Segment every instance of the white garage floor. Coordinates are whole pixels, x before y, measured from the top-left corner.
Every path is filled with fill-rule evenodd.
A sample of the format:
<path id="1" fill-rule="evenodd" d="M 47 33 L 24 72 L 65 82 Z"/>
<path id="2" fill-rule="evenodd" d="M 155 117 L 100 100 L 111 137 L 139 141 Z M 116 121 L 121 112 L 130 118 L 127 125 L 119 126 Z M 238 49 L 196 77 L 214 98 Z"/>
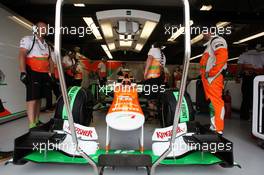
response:
<path id="1" fill-rule="evenodd" d="M 226 120 L 225 137 L 234 142 L 234 153 L 235 161 L 241 165 L 242 169 L 236 168 L 238 167 L 224 169 L 217 165 L 209 166 L 189 166 L 159 167 L 157 170 L 157 175 L 186 175 L 190 174 L 195 175 L 206 175 L 210 174 L 215 175 L 258 175 L 263 174 L 264 168 L 264 151 L 256 145 L 256 141 L 251 136 L 251 131 L 250 122 L 244 121 L 240 121 L 234 113 L 231 119 Z M 88 175 L 92 174 L 92 168 L 87 165 L 78 165 L 44 164 L 28 163 L 24 165 L 15 165 L 9 164 L 5 166 L 6 165 L 0 164 L 0 174 L 3 175 Z M 11 122 L 0 125 L 0 151 L 7 151 L 13 149 L 13 142 L 15 138 L 27 132 L 27 118 L 22 118 Z M 121 132 L 112 131 L 112 148 L 124 148 L 122 149 L 136 148 L 138 143 L 137 136 L 138 136 L 137 131 L 133 132 Z M 100 146 L 105 146 L 105 128 L 104 113 L 97 112 L 93 114 L 95 119 L 93 125 L 97 126 L 96 128 L 99 135 Z M 144 175 L 147 173 L 144 169 L 126 168 L 118 168 L 114 170 L 110 169 L 105 169 L 105 175 L 135 175 L 133 174 Z M 151 136 L 157 123 L 154 120 L 151 124 L 147 123 L 145 126 L 145 143 L 146 149 L 151 148 Z M 203 122 L 210 122 L 206 115 L 201 115 L 197 115 L 196 120 Z M 44 121 L 48 121 L 51 115 L 52 114 L 43 114 L 41 118 Z"/>

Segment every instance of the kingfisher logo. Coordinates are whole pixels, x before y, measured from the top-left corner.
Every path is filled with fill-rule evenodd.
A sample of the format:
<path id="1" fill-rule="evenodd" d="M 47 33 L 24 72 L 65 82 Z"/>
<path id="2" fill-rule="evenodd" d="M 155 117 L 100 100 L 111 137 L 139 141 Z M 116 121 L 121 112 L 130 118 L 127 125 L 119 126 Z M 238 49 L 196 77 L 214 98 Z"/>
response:
<path id="1" fill-rule="evenodd" d="M 76 127 L 75 126 L 76 133 L 79 135 L 86 136 L 92 138 L 93 138 L 93 131 L 91 130 L 86 130 Z M 70 130 L 69 126 L 67 129 L 70 131 Z"/>
<path id="2" fill-rule="evenodd" d="M 156 134 L 157 138 L 162 139 L 169 137 L 173 136 L 172 135 L 172 130 L 168 130 L 170 131 L 160 132 L 156 132 Z M 177 134 L 183 133 L 185 131 L 181 128 L 179 126 L 176 130 Z"/>
<path id="3" fill-rule="evenodd" d="M 91 127 L 88 127 L 77 124 L 74 124 L 75 129 L 77 137 L 82 140 L 97 140 L 98 138 L 95 128 Z M 70 134 L 71 133 L 70 128 L 68 121 L 64 121 L 64 124 L 63 129 L 65 132 Z"/>
<path id="4" fill-rule="evenodd" d="M 152 137 L 152 141 L 168 141 L 171 137 L 173 133 L 172 132 L 173 126 L 169 126 L 171 127 L 161 128 L 157 128 L 153 134 Z M 187 133 L 187 127 L 186 123 L 179 123 L 177 128 L 176 131 L 177 135 L 176 133 L 176 136 L 184 135 L 183 134 Z"/>

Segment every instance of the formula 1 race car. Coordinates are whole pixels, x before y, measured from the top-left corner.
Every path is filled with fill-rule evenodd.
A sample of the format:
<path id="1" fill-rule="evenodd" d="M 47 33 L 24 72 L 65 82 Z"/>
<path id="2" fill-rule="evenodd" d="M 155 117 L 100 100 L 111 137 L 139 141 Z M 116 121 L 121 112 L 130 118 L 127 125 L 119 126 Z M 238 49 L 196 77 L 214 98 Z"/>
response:
<path id="1" fill-rule="evenodd" d="M 152 165 L 170 146 L 170 139 L 172 135 L 172 126 L 161 128 L 156 128 L 152 136 L 152 150 L 144 150 L 144 128 L 145 118 L 138 100 L 136 84 L 126 85 L 120 83 L 115 86 L 114 98 L 106 116 L 106 145 L 105 149 L 98 147 L 98 136 L 95 128 L 89 126 L 92 116 L 91 112 L 93 103 L 91 92 L 79 87 L 73 87 L 69 90 L 68 95 L 70 99 L 71 109 L 73 112 L 74 123 L 78 141 L 78 145 L 83 152 L 91 157 L 94 162 L 100 167 L 111 166 L 146 166 L 148 170 Z M 28 161 L 43 163 L 51 162 L 52 163 L 88 163 L 76 149 L 73 142 L 67 115 L 64 104 L 59 101 L 56 110 L 55 117 L 45 124 L 33 129 L 28 133 L 16 139 L 13 161 L 16 164 L 22 164 Z M 233 144 L 225 138 L 214 133 L 207 128 L 197 123 L 190 122 L 190 116 L 188 105 L 184 97 L 180 118 L 180 122 L 176 130 L 177 133 L 175 142 L 171 151 L 161 163 L 165 165 L 192 164 L 208 165 L 219 164 L 224 167 L 230 167 L 234 166 L 233 153 Z M 140 140 L 138 149 L 134 150 L 115 150 L 110 148 L 110 129 L 121 131 L 131 131 L 140 129 Z M 178 91 L 166 91 L 163 96 L 162 106 L 167 106 L 162 109 L 162 113 L 167 115 L 166 124 L 169 124 L 172 120 L 174 111 L 173 107 L 176 105 L 178 97 Z"/>
<path id="2" fill-rule="evenodd" d="M 26 134 L 15 139 L 15 148 L 13 158 L 13 164 L 23 164 L 29 161 L 40 163 L 55 163 L 90 164 L 93 168 L 95 175 L 103 174 L 104 167 L 129 166 L 142 167 L 146 167 L 148 174 L 154 175 L 156 167 L 160 164 L 165 165 L 209 165 L 218 164 L 224 167 L 232 167 L 235 165 L 233 157 L 233 143 L 222 136 L 211 131 L 206 127 L 192 121 L 190 114 L 191 110 L 185 95 L 185 89 L 190 58 L 190 22 L 189 5 L 188 0 L 182 0 L 184 7 L 185 41 L 185 56 L 180 91 L 169 90 L 165 91 L 160 101 L 161 105 L 159 110 L 163 117 L 163 128 L 156 128 L 152 136 L 152 144 L 151 149 L 144 149 L 144 131 L 145 117 L 140 104 L 136 84 L 116 84 L 114 93 L 114 97 L 105 119 L 106 123 L 106 138 L 105 136 L 106 147 L 102 148 L 98 146 L 98 138 L 102 137 L 96 133 L 98 128 L 88 127 L 92 119 L 93 96 L 91 92 L 79 87 L 73 87 L 67 92 L 61 61 L 61 37 L 60 33 L 62 0 L 58 0 L 56 5 L 55 40 L 55 54 L 59 72 L 63 100 L 59 102 L 56 110 L 55 117 L 45 124 L 31 130 Z M 130 131 L 136 130 L 140 130 L 139 139 L 140 137 L 139 148 L 134 150 L 116 150 L 111 148 L 111 130 L 116 130 L 129 134 Z"/>

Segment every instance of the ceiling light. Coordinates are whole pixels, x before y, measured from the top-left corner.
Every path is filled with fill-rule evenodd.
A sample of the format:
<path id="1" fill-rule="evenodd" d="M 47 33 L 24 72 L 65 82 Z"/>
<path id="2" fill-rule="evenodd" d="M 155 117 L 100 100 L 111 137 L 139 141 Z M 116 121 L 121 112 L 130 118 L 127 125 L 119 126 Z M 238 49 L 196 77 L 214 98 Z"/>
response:
<path id="1" fill-rule="evenodd" d="M 75 3 L 74 6 L 77 7 L 85 7 L 85 4 L 81 3 Z"/>
<path id="2" fill-rule="evenodd" d="M 132 40 L 132 35 L 124 35 L 120 34 L 119 37 L 120 40 Z"/>
<path id="3" fill-rule="evenodd" d="M 231 23 L 232 22 L 228 22 L 224 21 L 225 22 L 218 22 L 216 25 L 217 28 L 224 27 L 225 27 Z"/>
<path id="4" fill-rule="evenodd" d="M 264 32 L 263 32 L 256 34 L 245 38 L 233 43 L 234 44 L 240 44 L 248 41 L 251 40 L 264 36 Z"/>
<path id="5" fill-rule="evenodd" d="M 204 5 L 199 9 L 202 11 L 210 11 L 212 9 L 212 5 Z"/>
<path id="6" fill-rule="evenodd" d="M 105 45 L 101 45 L 101 46 L 107 55 L 109 59 L 113 59 L 113 58 L 107 46 Z"/>
<path id="7" fill-rule="evenodd" d="M 200 34 L 191 40 L 191 44 L 197 43 L 198 42 L 202 40 L 203 38 L 203 34 Z"/>
<path id="8" fill-rule="evenodd" d="M 140 38 L 144 39 L 148 39 L 151 34 L 156 26 L 157 24 L 156 22 L 146 21 L 141 34 L 140 37 Z"/>
<path id="9" fill-rule="evenodd" d="M 203 38 L 203 34 L 200 34 L 191 40 L 191 44 L 194 44 L 202 40 Z M 216 25 L 217 28 L 224 27 L 225 27 L 231 23 L 232 22 L 228 22 L 224 21 L 226 22 L 218 22 Z"/>
<path id="10" fill-rule="evenodd" d="M 191 58 L 189 59 L 192 60 L 202 57 L 203 54 L 200 54 Z"/>
<path id="11" fill-rule="evenodd" d="M 95 24 L 92 18 L 90 17 L 83 17 L 83 19 L 90 28 L 91 29 L 93 33 L 97 40 L 98 39 L 102 39 L 102 37 L 99 31 L 97 26 Z"/>
<path id="12" fill-rule="evenodd" d="M 127 35 L 125 39 L 128 40 L 132 40 L 132 35 Z"/>
<path id="13" fill-rule="evenodd" d="M 32 24 L 30 24 L 27 22 L 26 22 L 23 20 L 15 16 L 9 16 L 10 19 L 19 24 L 30 30 L 32 30 Z"/>
<path id="14" fill-rule="evenodd" d="M 238 60 L 240 58 L 238 57 L 234 57 L 236 58 L 231 58 L 226 61 L 230 62 L 228 61 Z"/>
<path id="15" fill-rule="evenodd" d="M 137 43 L 136 47 L 135 45 L 135 50 L 140 51 L 142 50 L 143 46 L 143 44 L 139 43 Z"/>
<path id="16" fill-rule="evenodd" d="M 191 58 L 190 57 L 190 61 L 193 60 L 194 60 L 203 56 L 203 54 L 200 54 L 198 55 Z M 239 59 L 239 57 L 233 57 L 235 58 L 231 58 L 227 60 L 227 62 Z"/>
<path id="17" fill-rule="evenodd" d="M 125 35 L 119 35 L 119 39 L 122 40 L 126 39 L 125 38 Z"/>
<path id="18" fill-rule="evenodd" d="M 115 48 L 115 43 L 108 43 L 108 48 L 111 50 L 115 50 L 116 46 Z"/>
<path id="19" fill-rule="evenodd" d="M 105 38 L 113 38 L 113 32 L 112 28 L 111 23 L 107 23 L 109 22 L 105 23 L 102 23 L 101 26 L 103 33 Z"/>
<path id="20" fill-rule="evenodd" d="M 176 32 L 172 34 L 172 36 L 167 40 L 169 41 L 173 41 L 177 38 L 182 34 L 183 34 L 184 30 L 185 27 L 180 27 Z M 190 26 L 193 25 L 193 21 L 191 19 L 190 22 Z"/>
<path id="21" fill-rule="evenodd" d="M 122 40 L 119 42 L 121 48 L 122 47 L 131 47 L 132 45 L 132 41 L 122 41 Z"/>

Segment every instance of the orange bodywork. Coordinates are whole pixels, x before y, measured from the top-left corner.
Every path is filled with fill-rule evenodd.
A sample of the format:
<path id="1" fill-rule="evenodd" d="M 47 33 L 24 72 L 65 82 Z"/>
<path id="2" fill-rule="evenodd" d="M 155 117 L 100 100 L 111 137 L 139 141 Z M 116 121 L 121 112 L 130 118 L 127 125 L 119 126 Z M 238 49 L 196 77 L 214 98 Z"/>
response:
<path id="1" fill-rule="evenodd" d="M 115 89 L 114 98 L 111 106 L 108 112 L 108 113 L 115 112 L 123 112 L 127 111 L 132 112 L 137 112 L 143 114 L 143 113 L 138 100 L 138 94 L 136 86 L 124 85 L 119 85 L 121 86 L 116 86 Z"/>

